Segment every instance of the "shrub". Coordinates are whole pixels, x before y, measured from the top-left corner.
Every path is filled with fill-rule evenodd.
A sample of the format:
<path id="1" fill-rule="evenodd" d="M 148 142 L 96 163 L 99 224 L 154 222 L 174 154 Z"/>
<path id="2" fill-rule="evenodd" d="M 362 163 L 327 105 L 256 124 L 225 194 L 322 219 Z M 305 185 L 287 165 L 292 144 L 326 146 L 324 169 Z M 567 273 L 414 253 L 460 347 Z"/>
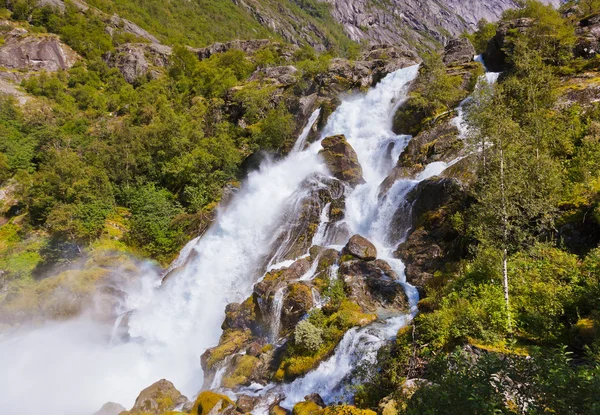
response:
<path id="1" fill-rule="evenodd" d="M 294 337 L 296 345 L 305 350 L 311 352 L 317 352 L 323 344 L 323 329 L 314 326 L 311 322 L 307 320 L 302 320 L 296 327 L 294 333 Z"/>

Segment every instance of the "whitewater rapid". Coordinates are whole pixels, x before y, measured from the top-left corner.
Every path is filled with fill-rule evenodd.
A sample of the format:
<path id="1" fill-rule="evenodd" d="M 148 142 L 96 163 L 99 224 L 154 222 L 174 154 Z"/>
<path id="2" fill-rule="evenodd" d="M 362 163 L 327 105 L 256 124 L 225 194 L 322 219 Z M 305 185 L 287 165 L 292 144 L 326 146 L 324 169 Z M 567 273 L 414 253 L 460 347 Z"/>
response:
<path id="1" fill-rule="evenodd" d="M 218 344 L 226 304 L 246 300 L 266 266 L 275 266 L 275 257 L 268 258 L 287 230 L 283 225 L 286 215 L 293 215 L 300 207 L 298 192 L 304 180 L 315 173 L 328 174 L 318 155 L 321 142 L 305 145 L 310 129 L 318 117 L 316 112 L 312 117 L 292 152 L 281 161 L 265 160 L 257 171 L 250 174 L 231 203 L 219 212 L 217 220 L 204 236 L 188 243 L 172 266 L 173 276 L 161 285 L 161 277 L 148 270 L 133 287 L 123 287 L 129 294 L 123 310 L 134 310 L 128 320 L 130 340 L 115 342 L 112 326 L 104 326 L 84 317 L 70 322 L 51 324 L 33 330 L 26 328 L 0 338 L 0 413 L 41 412 L 50 415 L 90 415 L 108 401 L 118 402 L 129 409 L 141 390 L 162 378 L 172 381 L 178 389 L 192 399 L 200 389 L 204 380 L 199 359 L 203 351 Z M 411 313 L 348 332 L 331 358 L 305 377 L 285 386 L 287 407 L 302 399 L 306 391 L 321 393 L 327 401 L 342 393 L 338 386 L 350 373 L 358 358 L 373 359 L 377 349 L 413 316 L 418 295 L 415 289 L 405 284 L 404 265 L 391 253 L 400 241 L 389 236 L 389 227 L 393 214 L 408 192 L 422 180 L 440 173 L 448 166 L 443 163 L 432 163 L 416 180 L 397 181 L 383 198 L 379 194 L 379 186 L 396 162 L 411 136 L 395 135 L 391 130 L 393 110 L 406 98 L 409 84 L 417 76 L 418 67 L 414 66 L 393 72 L 367 93 L 348 96 L 329 118 L 321 136 L 344 134 L 357 153 L 366 181 L 347 196 L 346 223 L 352 234 L 359 233 L 371 240 L 378 248 L 379 258 L 387 260 L 397 273 L 408 294 L 412 308 Z M 324 227 L 320 225 L 315 242 L 326 242 Z M 272 337 L 277 337 L 278 325 L 274 324 Z M 327 221 L 327 215 L 323 214 L 320 220 Z"/>

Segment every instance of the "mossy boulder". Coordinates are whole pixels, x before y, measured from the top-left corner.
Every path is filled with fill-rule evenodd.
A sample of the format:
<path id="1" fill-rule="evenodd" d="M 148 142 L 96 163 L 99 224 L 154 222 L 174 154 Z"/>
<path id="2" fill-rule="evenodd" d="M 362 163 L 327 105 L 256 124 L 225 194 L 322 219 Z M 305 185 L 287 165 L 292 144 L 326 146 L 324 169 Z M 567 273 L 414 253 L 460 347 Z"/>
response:
<path id="1" fill-rule="evenodd" d="M 249 330 L 255 333 L 259 330 L 259 322 L 260 310 L 254 296 L 250 296 L 247 300 L 240 304 L 238 303 L 234 303 L 227 305 L 225 310 L 226 316 L 221 328 L 226 331 L 229 330 Z"/>
<path id="2" fill-rule="evenodd" d="M 282 407 L 278 404 L 274 404 L 276 405 L 272 405 L 269 409 L 269 415 L 289 415 L 289 411 Z"/>
<path id="3" fill-rule="evenodd" d="M 292 330 L 296 325 L 313 307 L 313 298 L 311 286 L 305 282 L 298 282 L 289 285 L 283 301 L 283 305 L 281 319 L 284 332 Z"/>
<path id="4" fill-rule="evenodd" d="M 195 415 L 207 415 L 210 413 L 214 412 L 215 414 L 222 413 L 227 409 L 235 409 L 235 404 L 229 397 L 210 391 L 205 391 L 200 393 L 196 399 L 192 408 L 189 413 Z"/>
<path id="5" fill-rule="evenodd" d="M 424 127 L 431 116 L 430 112 L 418 99 L 409 98 L 399 106 L 394 115 L 393 120 L 392 130 L 395 134 L 402 135 L 409 135 L 416 136 Z"/>
<path id="6" fill-rule="evenodd" d="M 331 356 L 339 342 L 342 338 L 346 331 L 353 327 L 366 325 L 376 320 L 377 316 L 373 314 L 366 314 L 360 306 L 350 301 L 343 301 L 335 312 L 328 316 L 321 323 L 319 328 L 323 330 L 324 334 L 322 344 L 318 350 L 307 350 L 294 344 L 288 344 L 284 355 L 274 376 L 274 380 L 279 381 L 291 381 L 307 373 L 318 366 L 322 361 Z"/>
<path id="7" fill-rule="evenodd" d="M 336 405 L 327 407 L 323 410 L 322 415 L 377 415 L 377 413 L 371 410 L 365 409 L 360 409 L 354 406 L 348 405 Z"/>
<path id="8" fill-rule="evenodd" d="M 371 261 L 377 259 L 377 250 L 375 246 L 369 241 L 365 238 L 360 235 L 353 235 L 345 246 L 342 251 L 342 255 L 350 255 L 358 259 L 365 261 Z"/>
<path id="9" fill-rule="evenodd" d="M 323 412 L 323 408 L 314 402 L 310 401 L 302 401 L 293 406 L 292 415 L 321 415 Z"/>
<path id="10" fill-rule="evenodd" d="M 187 402 L 189 400 L 177 390 L 172 383 L 164 379 L 162 379 L 142 391 L 136 400 L 134 405 L 131 410 L 124 413 L 123 415 L 154 414 L 162 414 L 166 412 L 172 411 L 177 407 Z"/>
<path id="11" fill-rule="evenodd" d="M 253 377 L 253 375 L 261 363 L 261 361 L 256 357 L 248 355 L 236 355 L 227 370 L 223 379 L 222 386 L 231 389 L 244 385 L 249 385 Z"/>
<path id="12" fill-rule="evenodd" d="M 347 141 L 344 135 L 337 135 L 325 138 L 321 143 L 323 148 L 319 153 L 330 171 L 334 177 L 352 186 L 354 186 L 365 183 L 363 176 L 363 172 L 356 153 L 352 147 Z"/>
<path id="13" fill-rule="evenodd" d="M 201 357 L 201 363 L 202 367 L 205 372 L 214 370 L 218 363 L 223 362 L 225 358 L 234 354 L 245 348 L 249 343 L 252 337 L 250 330 L 231 330 L 223 333 L 219 342 L 219 345 L 206 351 Z"/>

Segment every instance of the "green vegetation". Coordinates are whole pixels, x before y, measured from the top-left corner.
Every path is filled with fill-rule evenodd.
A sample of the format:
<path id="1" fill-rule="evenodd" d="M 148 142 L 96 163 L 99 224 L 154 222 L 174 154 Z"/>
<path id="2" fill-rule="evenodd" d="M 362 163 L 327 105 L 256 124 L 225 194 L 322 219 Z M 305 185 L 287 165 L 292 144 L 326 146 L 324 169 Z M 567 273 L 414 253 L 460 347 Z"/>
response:
<path id="1" fill-rule="evenodd" d="M 471 164 L 476 172 L 461 207 L 443 207 L 449 211 L 437 216 L 456 232 L 455 246 L 460 248 L 461 258 L 439 270 L 425 288 L 426 296 L 419 304 L 420 312 L 412 326 L 401 331 L 393 343 L 379 352 L 378 364 L 360 369 L 364 380 L 355 397 L 360 407 L 376 408 L 382 398 L 392 395 L 400 414 L 446 414 L 451 407 L 455 413 L 553 413 L 586 414 L 600 411 L 600 402 L 594 391 L 600 377 L 599 319 L 600 301 L 598 297 L 600 224 L 599 212 L 600 144 L 598 137 L 599 106 L 588 99 L 566 102 L 560 95 L 571 91 L 560 84 L 569 81 L 559 76 L 592 70 L 597 77 L 598 64 L 594 58 L 584 63 L 573 57 L 574 22 L 536 1 L 525 1 L 522 8 L 504 13 L 503 21 L 524 17 L 533 18 L 531 29 L 508 32 L 506 42 L 508 69 L 495 86 L 483 86 L 475 92 L 466 114 L 472 128 L 467 140 L 472 149 Z M 473 38 L 481 51 L 497 25 L 481 24 Z M 423 378 L 428 381 L 409 393 L 403 386 L 409 378 Z"/>
<path id="2" fill-rule="evenodd" d="M 434 53 L 425 56 L 416 82 L 406 103 L 402 105 L 394 118 L 394 131 L 398 133 L 416 135 L 431 121 L 455 107 L 459 102 L 467 96 L 468 92 L 462 88 L 463 79 L 460 75 L 449 75 L 440 55 Z"/>
<path id="3" fill-rule="evenodd" d="M 360 306 L 347 300 L 336 306 L 330 302 L 325 310 L 315 309 L 309 314 L 308 319 L 303 321 L 296 326 L 293 344 L 289 345 L 275 375 L 275 380 L 292 380 L 307 373 L 332 353 L 346 331 L 357 326 L 363 326 L 374 321 L 377 317 L 372 314 L 365 314 Z"/>

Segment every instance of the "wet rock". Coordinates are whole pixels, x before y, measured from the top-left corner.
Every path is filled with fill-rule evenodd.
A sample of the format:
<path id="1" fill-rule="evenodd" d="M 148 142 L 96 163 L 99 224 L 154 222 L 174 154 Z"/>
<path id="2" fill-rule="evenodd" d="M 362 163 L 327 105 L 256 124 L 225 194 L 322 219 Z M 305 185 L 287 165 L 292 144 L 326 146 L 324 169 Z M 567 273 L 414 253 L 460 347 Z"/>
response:
<path id="1" fill-rule="evenodd" d="M 277 251 L 274 257 L 275 262 L 297 258 L 305 254 L 312 246 L 314 237 L 318 230 L 324 209 L 329 205 L 329 219 L 325 231 L 325 238 L 327 243 L 332 243 L 339 229 L 337 228 L 344 216 L 345 206 L 345 185 L 340 181 L 322 174 L 315 174 L 310 176 L 301 183 L 300 188 L 294 195 L 298 200 L 295 204 L 296 208 L 287 212 L 279 226 L 285 230 L 280 237 L 275 245 Z"/>
<path id="2" fill-rule="evenodd" d="M 172 383 L 164 379 L 162 379 L 142 391 L 136 400 L 134 405 L 129 413 L 133 414 L 138 413 L 159 414 L 173 410 L 178 406 L 185 403 L 189 400 L 177 390 Z"/>
<path id="3" fill-rule="evenodd" d="M 289 415 L 289 411 L 282 407 L 278 404 L 274 404 L 276 405 L 272 405 L 269 409 L 269 415 Z"/>
<path id="4" fill-rule="evenodd" d="M 325 138 L 321 144 L 323 148 L 319 153 L 323 158 L 327 166 L 334 177 L 353 186 L 365 183 L 362 174 L 362 168 L 358 160 L 357 154 L 352 147 L 347 141 L 344 135 L 338 135 Z"/>
<path id="5" fill-rule="evenodd" d="M 261 365 L 261 361 L 256 357 L 245 354 L 238 354 L 233 357 L 225 372 L 222 382 L 222 386 L 229 389 L 234 389 L 240 386 L 249 386 L 252 381 L 257 378 L 257 373 Z"/>
<path id="6" fill-rule="evenodd" d="M 350 255 L 359 259 L 366 261 L 371 261 L 376 259 L 377 255 L 377 251 L 375 246 L 369 241 L 365 238 L 359 235 L 353 235 L 350 239 L 346 246 L 342 249 L 342 255 Z"/>
<path id="7" fill-rule="evenodd" d="M 299 282 L 289 285 L 284 297 L 281 318 L 281 327 L 284 332 L 289 332 L 293 330 L 297 324 L 313 307 L 313 299 L 311 287 L 306 283 Z"/>
<path id="8" fill-rule="evenodd" d="M 423 297 L 426 285 L 433 279 L 435 272 L 440 270 L 448 263 L 461 257 L 464 253 L 458 234 L 450 222 L 450 217 L 457 211 L 464 209 L 465 192 L 457 180 L 445 178 L 433 178 L 422 182 L 407 195 L 408 209 L 399 209 L 395 214 L 392 228 L 392 232 L 412 226 L 414 230 L 403 243 L 399 245 L 395 255 L 403 260 L 406 266 L 406 275 L 407 281 L 418 288 Z"/>
<path id="9" fill-rule="evenodd" d="M 364 309 L 370 312 L 375 312 L 384 309 L 390 311 L 402 311 L 407 309 L 408 304 L 408 300 L 403 288 L 399 282 L 398 277 L 387 262 L 382 260 L 377 260 L 369 262 L 359 261 L 353 261 L 344 262 L 340 267 L 340 274 L 343 278 L 345 289 L 349 299 L 358 304 Z"/>
<path id="10" fill-rule="evenodd" d="M 0 48 L 0 66 L 9 69 L 30 70 L 39 71 L 54 72 L 71 68 L 80 57 L 69 47 L 61 42 L 57 36 L 51 35 L 30 35 L 25 31 L 13 30 L 5 36 L 5 42 Z"/>
<path id="11" fill-rule="evenodd" d="M 439 161 L 450 162 L 460 155 L 464 147 L 464 143 L 459 137 L 459 131 L 450 118 L 446 120 L 439 122 L 432 128 L 426 129 L 410 140 L 408 144 L 399 157 L 397 164 L 380 186 L 380 195 L 385 194 L 398 179 L 414 179 L 428 164 Z"/>
<path id="12" fill-rule="evenodd" d="M 326 405 L 322 397 L 317 393 L 313 393 L 304 397 L 304 400 L 308 402 L 313 402 L 317 404 L 319 406 L 323 408 L 327 406 Z"/>
<path id="13" fill-rule="evenodd" d="M 111 67 L 116 67 L 123 75 L 126 81 L 133 84 L 140 78 L 148 75 L 152 78 L 156 78 L 160 73 L 156 68 L 163 68 L 168 66 L 172 50 L 170 47 L 158 44 L 129 43 L 120 46 L 112 52 L 108 52 L 103 58 L 106 63 Z"/>
<path id="14" fill-rule="evenodd" d="M 476 53 L 475 49 L 467 37 L 458 38 L 450 40 L 445 47 L 443 58 L 444 65 L 461 65 L 472 61 Z"/>
<path id="15" fill-rule="evenodd" d="M 254 298 L 251 295 L 247 300 L 240 304 L 234 303 L 227 305 L 225 311 L 225 319 L 222 325 L 222 330 L 250 330 L 255 334 L 258 330 L 260 310 Z"/>
<path id="16" fill-rule="evenodd" d="M 248 396 L 246 395 L 239 395 L 236 401 L 236 403 L 237 407 L 243 411 L 243 413 L 250 413 L 256 406 L 259 402 L 260 398 Z"/>
<path id="17" fill-rule="evenodd" d="M 104 404 L 101 409 L 93 414 L 94 415 L 118 415 L 124 411 L 126 411 L 126 408 L 119 404 L 111 402 L 107 402 L 109 403 Z"/>
<path id="18" fill-rule="evenodd" d="M 263 348 L 259 343 L 255 342 L 253 342 L 246 350 L 246 354 L 250 356 L 257 357 L 262 353 L 262 348 Z"/>

